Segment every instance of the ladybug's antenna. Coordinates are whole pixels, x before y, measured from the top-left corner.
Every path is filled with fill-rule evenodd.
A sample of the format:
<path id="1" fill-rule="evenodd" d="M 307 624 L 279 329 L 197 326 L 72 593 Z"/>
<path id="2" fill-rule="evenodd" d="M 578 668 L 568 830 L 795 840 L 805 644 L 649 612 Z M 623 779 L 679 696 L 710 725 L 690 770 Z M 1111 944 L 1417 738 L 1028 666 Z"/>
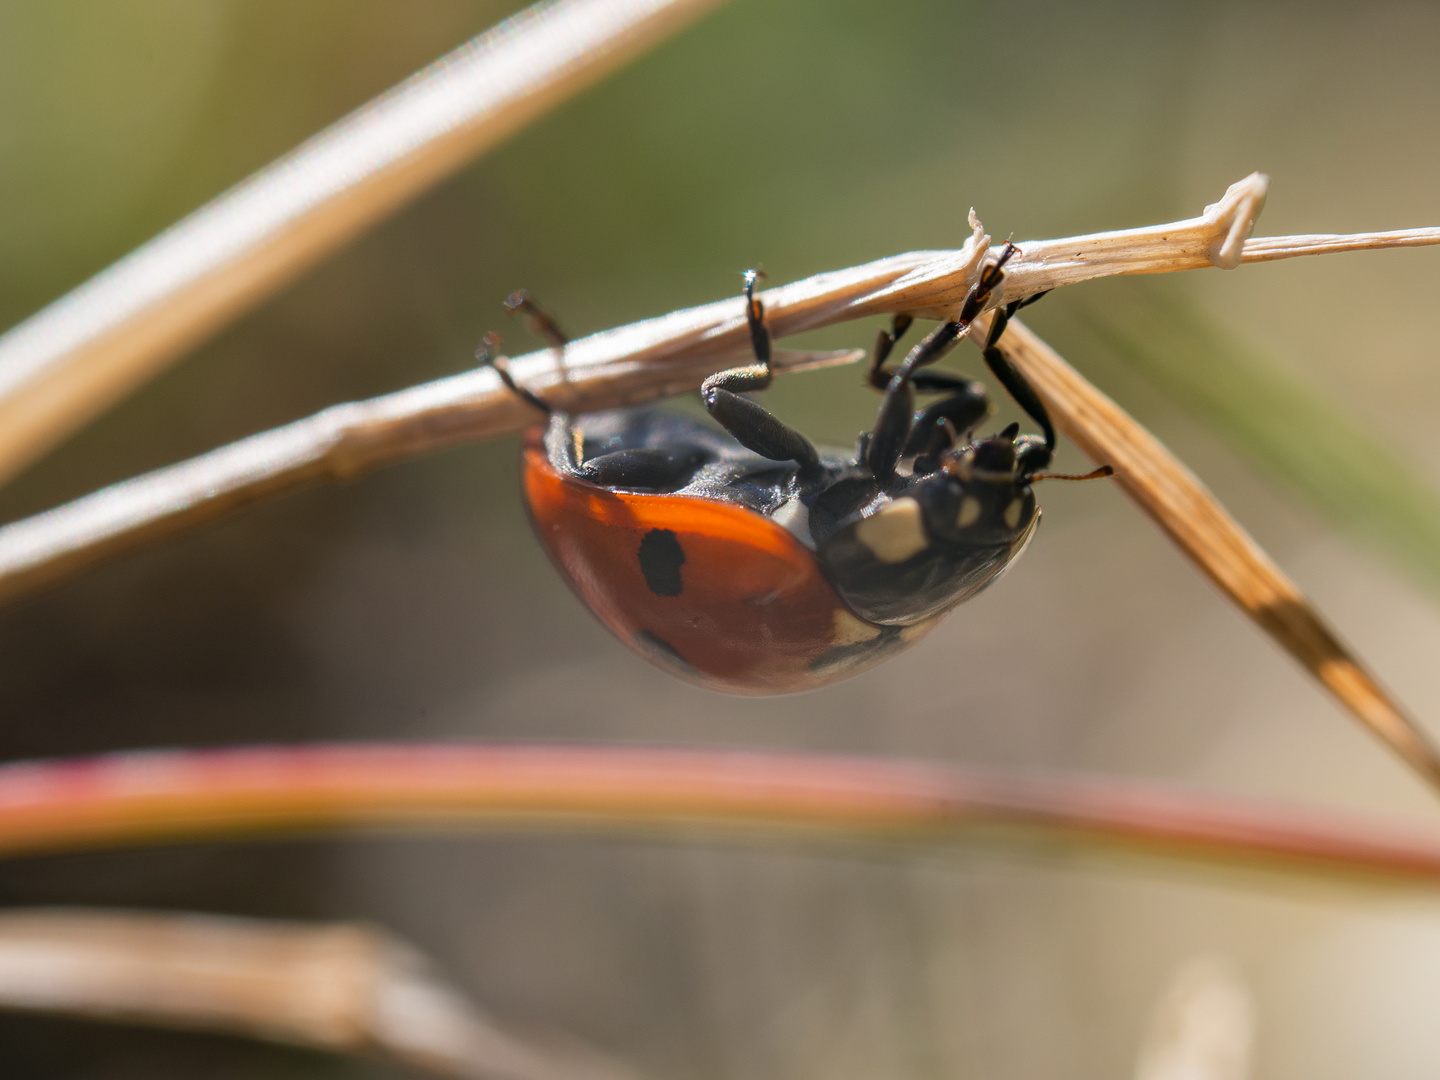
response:
<path id="1" fill-rule="evenodd" d="M 1029 477 L 1030 482 L 1045 480 L 1084 481 L 1109 477 L 1115 473 L 1111 465 L 1103 465 L 1088 473 L 1082 474 L 1038 473 L 1034 474 Z"/>

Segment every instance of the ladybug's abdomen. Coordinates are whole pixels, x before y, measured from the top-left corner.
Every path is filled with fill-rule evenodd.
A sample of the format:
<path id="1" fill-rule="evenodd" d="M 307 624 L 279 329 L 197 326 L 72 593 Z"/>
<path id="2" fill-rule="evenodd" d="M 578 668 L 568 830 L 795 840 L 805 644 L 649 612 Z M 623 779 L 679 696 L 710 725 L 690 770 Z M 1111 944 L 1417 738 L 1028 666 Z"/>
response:
<path id="1" fill-rule="evenodd" d="M 528 438 L 522 460 L 523 484 L 533 523 L 552 560 L 575 591 L 609 629 L 638 652 L 673 673 L 707 687 L 736 693 L 769 694 L 801 691 L 853 674 L 919 635 L 921 628 L 899 631 L 863 622 L 843 603 L 820 570 L 812 552 L 776 522 L 742 507 L 712 499 L 615 491 L 558 472 L 547 457 L 537 431 Z"/>

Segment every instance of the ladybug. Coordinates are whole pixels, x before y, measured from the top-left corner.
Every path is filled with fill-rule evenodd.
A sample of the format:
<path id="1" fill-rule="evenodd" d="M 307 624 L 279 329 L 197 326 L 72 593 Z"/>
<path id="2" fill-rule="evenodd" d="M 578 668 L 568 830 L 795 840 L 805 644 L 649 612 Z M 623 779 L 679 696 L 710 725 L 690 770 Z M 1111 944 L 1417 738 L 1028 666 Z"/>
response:
<path id="1" fill-rule="evenodd" d="M 771 345 L 753 270 L 745 274 L 744 299 L 755 362 L 705 379 L 700 398 L 723 432 L 687 415 L 643 407 L 575 417 L 555 410 L 512 379 L 489 334 L 478 358 L 550 420 L 525 434 L 521 481 L 532 524 L 555 566 L 600 621 L 635 651 L 678 677 L 718 690 L 743 694 L 780 694 L 813 688 L 856 674 L 922 638 L 946 612 L 990 584 L 1021 554 L 1034 535 L 1041 515 L 1031 485 L 1053 458 L 1054 429 L 1036 393 L 995 347 L 1018 303 L 996 313 L 984 354 L 990 368 L 1044 433 L 1020 434 L 1015 423 L 989 438 L 971 435 L 990 408 L 980 383 L 927 368 L 945 354 L 989 301 L 1015 248 L 1009 244 L 983 271 L 956 318 L 937 327 L 893 369 L 885 362 L 912 319 L 901 314 L 879 335 L 869 363 L 868 383 L 885 394 L 875 423 L 852 454 L 822 451 L 744 394 L 771 384 Z M 557 348 L 567 341 L 555 323 L 521 291 L 505 303 Z M 915 393 L 941 395 L 917 412 Z"/>

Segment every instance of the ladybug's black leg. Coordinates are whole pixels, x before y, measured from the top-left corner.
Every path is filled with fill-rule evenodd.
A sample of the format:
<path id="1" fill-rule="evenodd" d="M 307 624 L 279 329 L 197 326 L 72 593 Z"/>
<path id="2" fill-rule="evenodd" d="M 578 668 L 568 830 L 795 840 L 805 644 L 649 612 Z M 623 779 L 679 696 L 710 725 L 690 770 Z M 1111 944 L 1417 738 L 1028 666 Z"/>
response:
<path id="1" fill-rule="evenodd" d="M 896 465 L 910 436 L 914 418 L 914 380 L 916 369 L 938 361 L 953 346 L 961 327 L 959 321 L 950 321 L 940 325 L 911 350 L 897 373 L 891 378 L 877 416 L 876 424 L 866 443 L 865 463 L 876 481 L 883 487 L 894 478 Z"/>
<path id="2" fill-rule="evenodd" d="M 719 372 L 706 379 L 701 388 L 701 397 L 709 414 L 740 443 L 761 456 L 778 461 L 795 460 L 805 473 L 819 469 L 819 457 L 813 445 L 801 434 L 780 421 L 760 405 L 741 395 L 745 392 L 767 388 L 773 380 L 770 336 L 763 320 L 763 304 L 753 296 L 757 272 L 748 270 L 745 281 L 746 314 L 756 363 Z"/>
<path id="3" fill-rule="evenodd" d="M 1007 326 L 1010 318 L 1019 308 L 1040 298 L 1036 296 L 1026 301 L 1016 302 L 995 313 L 983 352 L 986 364 L 1022 409 L 1040 425 L 1044 436 L 1044 446 L 1035 448 L 1026 454 L 1027 460 L 1021 463 L 1022 471 L 1031 472 L 1047 467 L 1052 457 L 1056 444 L 1055 431 L 1047 410 L 1027 380 L 1005 357 L 997 345 Z"/>
<path id="4" fill-rule="evenodd" d="M 901 313 L 894 316 L 889 330 L 880 330 L 872 350 L 867 373 L 867 383 L 877 390 L 884 391 L 888 386 L 895 373 L 884 366 L 896 343 L 906 332 L 914 321 L 911 315 Z"/>
<path id="5" fill-rule="evenodd" d="M 655 492 L 673 492 L 686 486 L 703 466 L 714 460 L 715 454 L 709 449 L 693 443 L 678 442 L 662 447 L 641 446 L 599 454 L 587 459 L 584 455 L 583 436 L 569 414 L 557 413 L 552 418 L 546 444 L 552 454 L 558 451 L 562 457 L 565 472 L 597 486 Z"/>
<path id="6" fill-rule="evenodd" d="M 684 444 L 670 448 L 635 448 L 597 456 L 575 467 L 576 475 L 593 484 L 606 487 L 658 492 L 673 492 L 687 485 L 699 469 L 713 459 L 713 455 L 697 445 Z"/>
<path id="7" fill-rule="evenodd" d="M 512 293 L 504 302 L 507 312 L 521 315 L 531 331 L 544 340 L 552 347 L 563 350 L 569 340 L 553 318 L 536 304 L 524 289 Z M 531 391 L 518 385 L 509 371 L 505 358 L 497 354 L 499 336 L 487 332 L 475 357 L 480 365 L 492 367 L 507 388 L 547 415 L 553 414 L 554 410 L 546 402 Z"/>
<path id="8" fill-rule="evenodd" d="M 487 366 L 494 369 L 504 385 L 512 392 L 548 416 L 553 414 L 554 410 L 542 399 L 531 391 L 517 384 L 509 370 L 505 358 L 496 352 L 499 342 L 498 336 L 492 332 L 485 335 L 475 357 L 480 366 Z"/>
<path id="9" fill-rule="evenodd" d="M 948 392 L 948 396 L 928 406 L 915 417 L 909 437 L 901 456 L 924 455 L 933 457 L 952 446 L 957 437 L 964 435 L 989 413 L 989 404 L 983 387 L 980 383 L 943 372 L 921 372 L 913 376 L 912 383 L 918 392 Z"/>
<path id="10" fill-rule="evenodd" d="M 983 267 L 976 283 L 967 294 L 957 318 L 939 326 L 908 354 L 904 362 L 889 381 L 874 429 L 865 443 L 865 462 L 878 483 L 883 487 L 894 480 L 896 465 L 910 439 L 913 423 L 914 391 L 918 386 L 915 375 L 918 369 L 938 361 L 953 345 L 960 334 L 985 307 L 994 291 L 1004 280 L 1004 264 L 1019 250 L 1012 244 L 1007 243 L 997 259 Z"/>

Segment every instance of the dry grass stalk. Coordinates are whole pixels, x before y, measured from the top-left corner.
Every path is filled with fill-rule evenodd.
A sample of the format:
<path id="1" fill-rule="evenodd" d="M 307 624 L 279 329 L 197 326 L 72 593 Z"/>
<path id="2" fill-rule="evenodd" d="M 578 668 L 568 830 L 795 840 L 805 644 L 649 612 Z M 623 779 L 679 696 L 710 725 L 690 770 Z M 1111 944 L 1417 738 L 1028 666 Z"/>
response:
<path id="1" fill-rule="evenodd" d="M 0 528 L 0 602 L 65 579 L 115 555 L 224 515 L 239 507 L 322 480 L 345 480 L 365 471 L 455 445 L 516 431 L 534 419 L 530 409 L 502 388 L 492 371 L 480 369 L 364 402 L 338 405 L 314 416 L 97 492 L 52 511 Z M 705 376 L 743 355 L 748 347 L 741 301 L 737 297 L 592 335 L 569 344 L 562 358 L 546 349 L 510 361 L 517 377 L 566 409 L 581 411 L 650 400 L 694 389 Z M 1264 201 L 1266 179 L 1256 174 L 1237 183 L 1199 218 L 1147 228 L 1025 244 L 1010 265 L 1003 300 L 1018 299 L 1056 286 L 1113 274 L 1152 273 L 1230 263 Z M 798 281 L 764 293 L 769 325 L 778 337 L 881 312 L 916 311 L 945 316 L 963 298 L 991 245 L 977 221 L 968 242 L 958 251 L 914 252 Z M 1244 242 L 1239 259 L 1286 257 L 1368 246 L 1440 243 L 1440 229 L 1362 237 L 1284 237 Z M 858 354 L 787 354 L 778 364 L 783 370 L 839 361 Z"/>
<path id="2" fill-rule="evenodd" d="M 1431 829 L 1202 794 L 1110 777 L 1090 779 L 855 758 L 682 749 L 400 743 L 125 753 L 89 759 L 0 765 L 0 856 L 335 830 L 413 828 L 550 830 L 883 844 L 943 844 L 979 841 L 1027 848 L 1138 853 L 1209 865 L 1250 867 L 1285 873 L 1440 885 L 1440 842 Z"/>
<path id="3" fill-rule="evenodd" d="M 1347 648 L 1295 584 L 1275 564 L 1195 476 L 1160 441 L 1076 371 L 1029 329 L 1014 319 L 1000 343 L 1001 350 L 1034 386 L 1059 428 L 1098 463 L 1112 465 L 1117 482 L 1203 572 L 1292 655 L 1352 713 L 1431 784 L 1440 788 L 1440 755 L 1419 724 L 1409 717 Z"/>
<path id="4" fill-rule="evenodd" d="M 328 129 L 212 202 L 0 338 L 0 483 L 10 477 L 168 364 L 335 250 L 512 133 L 713 7 L 719 0 L 562 0 L 537 5 L 492 29 Z"/>
<path id="5" fill-rule="evenodd" d="M 593 1057 L 538 1048 L 501 1031 L 454 989 L 439 980 L 416 950 L 372 928 L 346 925 L 319 926 L 194 915 L 104 913 L 74 909 L 11 911 L 0 916 L 0 1008 L 58 1013 L 122 1022 L 213 1031 L 348 1053 L 375 1056 L 445 1076 L 497 1080 L 620 1080 L 633 1074 Z"/>

